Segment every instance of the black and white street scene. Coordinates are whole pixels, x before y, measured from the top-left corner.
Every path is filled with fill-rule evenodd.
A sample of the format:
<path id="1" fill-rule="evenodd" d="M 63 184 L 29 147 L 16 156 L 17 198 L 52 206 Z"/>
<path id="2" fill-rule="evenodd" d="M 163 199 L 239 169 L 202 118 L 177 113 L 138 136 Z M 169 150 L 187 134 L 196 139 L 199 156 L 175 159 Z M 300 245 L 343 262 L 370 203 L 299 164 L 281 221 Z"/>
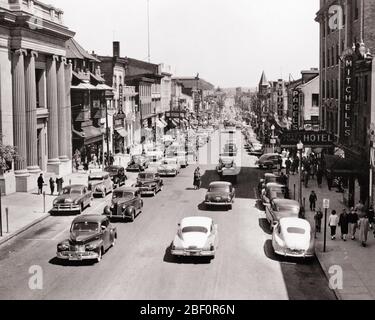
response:
<path id="1" fill-rule="evenodd" d="M 375 0 L 177 0 L 93 0 L 0 0 L 0 300 L 354 300 L 375 300 L 375 215 L 374 211 L 375 121 Z"/>

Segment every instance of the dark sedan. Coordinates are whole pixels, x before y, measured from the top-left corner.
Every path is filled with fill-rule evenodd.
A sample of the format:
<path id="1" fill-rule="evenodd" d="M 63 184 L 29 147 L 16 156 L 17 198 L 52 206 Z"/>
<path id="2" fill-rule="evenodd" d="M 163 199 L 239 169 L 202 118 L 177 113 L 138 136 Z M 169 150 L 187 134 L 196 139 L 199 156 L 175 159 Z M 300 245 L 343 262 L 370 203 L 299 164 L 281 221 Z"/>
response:
<path id="1" fill-rule="evenodd" d="M 293 200 L 283 199 L 272 199 L 270 204 L 266 206 L 266 217 L 270 225 L 272 230 L 276 224 L 283 218 L 288 218 L 293 217 L 298 218 L 300 214 L 300 206 L 298 202 Z"/>
<path id="2" fill-rule="evenodd" d="M 69 185 L 71 186 L 64 187 L 61 195 L 56 198 L 53 203 L 53 207 L 51 211 L 52 214 L 67 213 L 75 212 L 81 214 L 85 208 L 91 205 L 92 198 L 93 196 L 91 191 L 89 191 L 87 186 L 83 185 Z"/>
<path id="3" fill-rule="evenodd" d="M 141 195 L 151 195 L 155 196 L 158 192 L 162 191 L 163 187 L 163 181 L 158 173 L 148 172 L 146 173 L 139 173 L 135 187 L 139 189 L 141 193 Z"/>
<path id="4" fill-rule="evenodd" d="M 134 155 L 136 156 L 132 156 L 132 158 L 127 167 L 127 171 L 139 171 L 139 172 L 143 171 L 149 167 L 149 162 L 147 158 L 141 155 Z"/>
<path id="5" fill-rule="evenodd" d="M 109 222 L 108 218 L 102 215 L 83 215 L 73 220 L 70 231 L 70 238 L 62 242 L 57 245 L 57 258 L 71 261 L 94 260 L 100 262 L 104 253 L 111 247 L 114 246 L 117 236 L 117 229 Z"/>
<path id="6" fill-rule="evenodd" d="M 212 182 L 210 185 L 205 198 L 205 202 L 204 202 L 206 206 L 226 206 L 232 209 L 232 206 L 234 202 L 235 194 L 235 189 L 231 183 L 227 182 Z"/>
<path id="7" fill-rule="evenodd" d="M 113 183 L 114 188 L 121 187 L 119 186 L 125 185 L 127 178 L 124 167 L 120 166 L 113 165 L 105 168 L 104 171 L 109 173 L 111 179 Z"/>

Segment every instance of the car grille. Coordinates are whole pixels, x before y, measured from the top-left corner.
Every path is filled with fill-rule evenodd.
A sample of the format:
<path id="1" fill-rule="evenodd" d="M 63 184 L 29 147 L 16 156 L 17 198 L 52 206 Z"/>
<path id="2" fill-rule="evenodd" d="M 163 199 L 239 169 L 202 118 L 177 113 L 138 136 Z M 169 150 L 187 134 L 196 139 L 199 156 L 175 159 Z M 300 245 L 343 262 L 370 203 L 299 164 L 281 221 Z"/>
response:
<path id="1" fill-rule="evenodd" d="M 72 203 L 68 204 L 59 204 L 55 205 L 55 208 L 60 209 L 69 209 L 73 206 L 75 205 Z"/>
<path id="2" fill-rule="evenodd" d="M 305 250 L 297 250 L 287 249 L 287 253 L 291 254 L 300 255 L 304 254 L 305 252 Z"/>
<path id="3" fill-rule="evenodd" d="M 70 247 L 70 251 L 73 252 L 83 253 L 87 250 L 85 250 L 85 246 L 83 245 L 71 245 Z"/>

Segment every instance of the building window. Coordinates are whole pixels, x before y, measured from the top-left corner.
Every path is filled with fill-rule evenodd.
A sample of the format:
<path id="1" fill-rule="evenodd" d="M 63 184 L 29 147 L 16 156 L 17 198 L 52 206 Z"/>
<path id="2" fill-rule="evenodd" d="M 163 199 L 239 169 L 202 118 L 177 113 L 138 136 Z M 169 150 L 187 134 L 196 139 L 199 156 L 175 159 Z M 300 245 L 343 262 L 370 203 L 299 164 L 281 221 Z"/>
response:
<path id="1" fill-rule="evenodd" d="M 312 94 L 312 106 L 315 107 L 319 107 L 319 94 Z"/>
<path id="2" fill-rule="evenodd" d="M 354 13 L 354 20 L 358 20 L 359 18 L 359 0 L 355 0 L 353 1 L 354 11 L 353 9 Z"/>

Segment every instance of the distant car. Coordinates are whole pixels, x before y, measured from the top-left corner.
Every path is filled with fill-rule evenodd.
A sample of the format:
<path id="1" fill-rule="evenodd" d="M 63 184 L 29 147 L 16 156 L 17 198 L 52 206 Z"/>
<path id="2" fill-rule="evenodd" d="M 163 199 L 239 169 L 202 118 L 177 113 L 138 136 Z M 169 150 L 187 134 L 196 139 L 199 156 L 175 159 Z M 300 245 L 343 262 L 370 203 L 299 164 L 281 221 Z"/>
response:
<path id="1" fill-rule="evenodd" d="M 262 199 L 263 205 L 265 205 L 269 204 L 271 200 L 278 198 L 279 199 L 289 199 L 289 191 L 287 186 L 281 184 L 275 183 L 268 183 L 265 188 L 262 194 Z"/>
<path id="2" fill-rule="evenodd" d="M 84 210 L 84 209 L 90 206 L 92 201 L 92 192 L 88 190 L 87 186 L 83 185 L 71 185 L 63 188 L 61 195 L 56 198 L 53 202 L 53 207 L 51 211 L 52 214 L 57 214 L 69 212 L 76 212 L 80 215 Z"/>
<path id="3" fill-rule="evenodd" d="M 146 172 L 144 173 L 139 173 L 135 187 L 139 189 L 142 196 L 143 195 L 147 194 L 146 195 L 150 194 L 154 196 L 163 189 L 163 181 L 158 173 L 150 172 Z"/>
<path id="4" fill-rule="evenodd" d="M 142 212 L 143 202 L 141 198 L 140 191 L 138 188 L 122 187 L 115 190 L 112 197 L 111 205 L 104 208 L 104 214 L 110 218 L 115 218 L 128 219 L 134 221 L 136 217 Z"/>
<path id="5" fill-rule="evenodd" d="M 231 210 L 234 202 L 235 194 L 235 189 L 231 183 L 227 182 L 212 182 L 209 186 L 205 199 L 205 202 L 204 202 L 206 206 L 228 206 Z"/>
<path id="6" fill-rule="evenodd" d="M 217 167 L 216 168 L 217 173 L 222 177 L 232 177 L 236 178 L 237 176 L 240 172 L 240 168 L 236 165 L 235 158 L 229 156 L 225 156 L 221 155 L 219 159 L 219 163 Z"/>
<path id="7" fill-rule="evenodd" d="M 105 168 L 104 171 L 108 172 L 112 180 L 114 188 L 121 187 L 119 186 L 125 185 L 127 178 L 126 174 L 125 173 L 125 168 L 121 166 L 117 166 L 113 165 Z"/>
<path id="8" fill-rule="evenodd" d="M 113 190 L 113 183 L 108 172 L 94 172 L 89 174 L 88 181 L 88 188 L 91 192 L 92 190 L 93 196 L 94 196 L 98 195 L 104 198 L 107 194 L 112 192 Z"/>
<path id="9" fill-rule="evenodd" d="M 133 155 L 130 162 L 129 162 L 127 167 L 127 171 L 139 171 L 139 172 L 143 171 L 149 167 L 149 162 L 147 158 L 141 155 Z"/>
<path id="10" fill-rule="evenodd" d="M 266 218 L 270 224 L 271 230 L 281 218 L 291 217 L 295 218 L 299 218 L 300 213 L 301 209 L 300 205 L 297 201 L 285 199 L 272 199 L 269 205 L 266 206 Z"/>
<path id="11" fill-rule="evenodd" d="M 117 228 L 111 224 L 106 216 L 100 215 L 82 215 L 73 220 L 70 230 L 70 238 L 62 242 L 57 245 L 57 258 L 71 261 L 94 260 L 100 262 L 104 253 L 111 247 L 114 246 L 117 238 Z"/>
<path id="12" fill-rule="evenodd" d="M 305 220 L 297 218 L 282 218 L 273 230 L 272 241 L 273 248 L 275 253 L 282 256 L 288 257 L 307 258 L 311 258 L 315 256 L 315 238 L 310 223 Z"/>
<path id="13" fill-rule="evenodd" d="M 162 162 L 160 166 L 158 166 L 157 171 L 158 174 L 163 177 L 164 176 L 171 176 L 175 177 L 179 174 L 180 170 L 180 166 L 178 162 L 177 158 L 165 158 Z"/>
<path id="14" fill-rule="evenodd" d="M 155 148 L 151 148 L 147 150 L 146 149 L 145 156 L 149 162 L 156 162 L 162 159 L 164 155 L 164 151 L 160 148 L 154 147 Z"/>
<path id="15" fill-rule="evenodd" d="M 258 143 L 251 143 L 248 148 L 249 154 L 255 156 L 260 157 L 262 156 L 264 152 L 264 148 L 262 144 Z"/>
<path id="16" fill-rule="evenodd" d="M 277 166 L 282 159 L 282 157 L 280 154 L 272 153 L 270 154 L 266 154 L 262 155 L 256 163 L 260 169 L 266 168 L 267 169 L 271 169 Z"/>
<path id="17" fill-rule="evenodd" d="M 178 226 L 178 230 L 173 242 L 171 250 L 171 254 L 175 256 L 187 256 L 210 257 L 214 258 L 218 247 L 218 228 L 211 218 L 203 217 L 187 217 L 189 218 L 184 218 Z"/>
<path id="18" fill-rule="evenodd" d="M 175 156 L 177 159 L 180 166 L 180 167 L 185 168 L 187 167 L 189 163 L 188 159 L 188 155 L 186 151 L 177 151 L 176 153 L 175 151 Z"/>

